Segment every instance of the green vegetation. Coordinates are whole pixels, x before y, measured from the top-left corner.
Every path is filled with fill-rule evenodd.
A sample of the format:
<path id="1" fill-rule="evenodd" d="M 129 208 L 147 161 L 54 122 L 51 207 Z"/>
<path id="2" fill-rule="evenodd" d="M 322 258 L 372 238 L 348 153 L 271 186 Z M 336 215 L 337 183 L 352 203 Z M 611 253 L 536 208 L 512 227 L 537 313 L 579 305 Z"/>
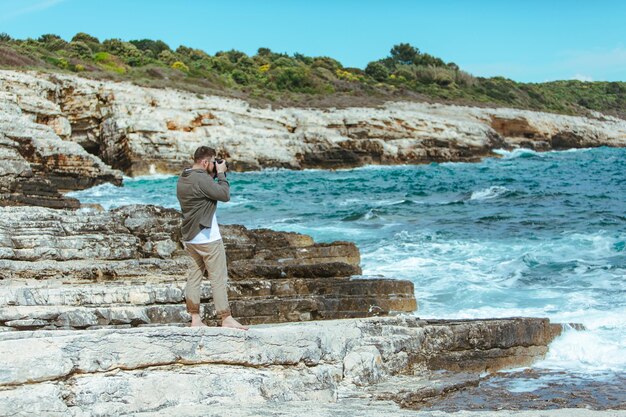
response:
<path id="1" fill-rule="evenodd" d="M 164 41 L 147 39 L 126 41 L 115 39 L 100 40 L 86 33 L 78 33 L 69 42 L 53 34 L 45 34 L 36 39 L 14 39 L 6 33 L 0 33 L 0 67 L 79 73 L 85 77 L 98 79 L 127 80 L 140 85 L 155 87 L 173 87 L 199 93 L 222 94 L 278 104 L 337 105 L 359 105 L 378 104 L 385 100 L 424 100 L 465 104 L 506 106 L 570 114 L 586 114 L 590 109 L 626 118 L 626 82 L 584 82 L 572 80 L 543 83 L 520 83 L 501 77 L 481 78 L 463 71 L 455 64 L 422 52 L 410 44 L 403 43 L 393 46 L 388 56 L 368 64 L 365 69 L 343 67 L 341 63 L 329 57 L 310 57 L 296 53 L 292 55 L 274 52 L 267 48 L 260 48 L 253 57 L 237 50 L 221 51 L 211 56 L 202 50 L 181 46 L 173 51 Z"/>

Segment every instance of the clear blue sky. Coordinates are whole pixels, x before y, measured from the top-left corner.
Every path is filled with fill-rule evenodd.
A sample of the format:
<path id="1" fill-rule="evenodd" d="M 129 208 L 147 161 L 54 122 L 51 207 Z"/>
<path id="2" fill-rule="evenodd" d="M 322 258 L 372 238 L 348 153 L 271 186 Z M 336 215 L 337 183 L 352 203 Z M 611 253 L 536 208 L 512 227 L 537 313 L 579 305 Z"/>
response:
<path id="1" fill-rule="evenodd" d="M 216 1 L 180 0 L 0 0 L 0 30 L 16 38 L 37 37 L 45 33 L 55 33 L 68 41 L 77 32 L 86 32 L 103 40 L 108 38 L 135 39 L 162 39 L 174 49 L 181 44 L 213 53 L 234 48 L 253 55 L 259 47 L 267 47 L 277 52 L 300 53 L 312 56 L 329 56 L 339 60 L 345 66 L 364 68 L 368 62 L 386 56 L 394 44 L 408 42 L 425 52 L 456 63 L 463 69 L 475 75 L 488 76 L 502 75 L 518 81 L 537 82 L 559 79 L 610 80 L 626 81 L 626 1 L 612 0 L 581 1 L 537 0 L 464 1 L 442 0 L 437 1 L 299 0 Z"/>

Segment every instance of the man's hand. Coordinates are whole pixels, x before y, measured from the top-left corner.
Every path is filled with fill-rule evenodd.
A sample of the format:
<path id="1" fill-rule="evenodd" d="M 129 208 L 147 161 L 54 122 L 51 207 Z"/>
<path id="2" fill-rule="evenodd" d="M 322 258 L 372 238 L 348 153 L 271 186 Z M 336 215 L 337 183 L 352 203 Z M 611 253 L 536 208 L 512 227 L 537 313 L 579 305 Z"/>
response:
<path id="1" fill-rule="evenodd" d="M 217 173 L 225 173 L 227 170 L 226 162 L 227 161 L 223 160 L 219 163 L 216 163 L 216 169 Z"/>

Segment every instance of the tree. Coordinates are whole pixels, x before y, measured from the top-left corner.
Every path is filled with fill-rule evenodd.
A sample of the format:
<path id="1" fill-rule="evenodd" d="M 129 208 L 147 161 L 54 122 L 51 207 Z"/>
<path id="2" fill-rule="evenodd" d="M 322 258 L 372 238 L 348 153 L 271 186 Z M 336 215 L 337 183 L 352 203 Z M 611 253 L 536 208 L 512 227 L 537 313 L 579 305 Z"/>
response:
<path id="1" fill-rule="evenodd" d="M 407 43 L 399 43 L 401 44 L 394 45 L 390 51 L 391 57 L 396 63 L 403 64 L 412 64 L 417 58 L 419 54 L 419 50 Z"/>
<path id="2" fill-rule="evenodd" d="M 157 57 L 161 52 L 166 50 L 170 50 L 170 47 L 164 42 L 160 40 L 143 39 L 141 40 L 134 40 L 128 41 L 140 50 L 145 51 L 150 51 L 154 57 Z"/>
<path id="3" fill-rule="evenodd" d="M 45 35 L 41 35 L 38 39 L 39 42 L 44 43 L 50 43 L 57 40 L 61 39 L 58 35 L 52 34 L 43 34 Z"/>
<path id="4" fill-rule="evenodd" d="M 313 58 L 305 56 L 305 55 L 296 52 L 296 53 L 293 54 L 294 59 L 295 59 L 307 65 L 309 65 L 313 62 Z"/>
<path id="5" fill-rule="evenodd" d="M 236 63 L 242 58 L 247 56 L 245 53 L 234 49 L 232 49 L 228 51 L 220 51 L 216 52 L 215 57 L 221 56 L 225 56 L 230 62 L 234 64 Z"/>

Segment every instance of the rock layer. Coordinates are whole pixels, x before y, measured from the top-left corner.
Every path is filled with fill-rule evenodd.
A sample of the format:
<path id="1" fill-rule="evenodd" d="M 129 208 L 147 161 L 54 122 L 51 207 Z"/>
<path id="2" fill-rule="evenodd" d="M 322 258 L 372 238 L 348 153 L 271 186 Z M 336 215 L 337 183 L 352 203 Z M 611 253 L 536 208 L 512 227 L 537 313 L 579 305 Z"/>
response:
<path id="1" fill-rule="evenodd" d="M 403 404 L 412 388 L 414 401 L 424 391 L 425 379 L 440 368 L 454 368 L 475 372 L 498 369 L 505 365 L 522 365 L 543 355 L 547 345 L 559 331 L 545 319 L 509 319 L 430 323 L 411 316 L 399 316 L 394 318 L 377 318 L 256 326 L 247 332 L 220 328 L 182 328 L 162 327 L 135 329 L 107 329 L 78 332 L 55 331 L 13 332 L 0 334 L 0 354 L 13 357 L 0 375 L 0 414 L 14 413 L 20 415 L 44 410 L 50 415 L 120 415 L 149 412 L 185 415 L 184 408 L 192 405 L 243 406 L 255 405 L 263 410 L 277 403 L 296 401 L 315 408 L 323 404 L 347 402 L 362 406 L 372 401 L 377 406 L 377 397 Z M 441 391 L 459 389 L 468 381 L 477 378 L 469 376 L 445 381 L 440 377 L 435 378 Z M 388 388 L 399 381 L 403 390 L 394 392 Z M 448 357 L 440 362 L 430 360 L 441 354 Z M 382 401 L 383 409 L 391 409 L 388 402 Z"/>
<path id="2" fill-rule="evenodd" d="M 38 207 L 0 207 L 0 327 L 5 330 L 46 329 L 89 329 L 109 326 L 118 327 L 148 326 L 158 324 L 184 325 L 190 318 L 185 309 L 183 290 L 191 261 L 180 241 L 180 212 L 153 206 L 127 206 L 112 211 L 82 210 L 77 211 L 55 210 Z M 370 316 L 414 311 L 416 307 L 413 285 L 409 281 L 360 277 L 360 254 L 355 245 L 349 242 L 315 243 L 309 236 L 263 229 L 251 230 L 235 225 L 220 226 L 226 249 L 230 281 L 229 294 L 233 314 L 247 324 Z M 216 320 L 208 278 L 202 289 L 203 315 L 207 323 L 215 324 Z"/>

